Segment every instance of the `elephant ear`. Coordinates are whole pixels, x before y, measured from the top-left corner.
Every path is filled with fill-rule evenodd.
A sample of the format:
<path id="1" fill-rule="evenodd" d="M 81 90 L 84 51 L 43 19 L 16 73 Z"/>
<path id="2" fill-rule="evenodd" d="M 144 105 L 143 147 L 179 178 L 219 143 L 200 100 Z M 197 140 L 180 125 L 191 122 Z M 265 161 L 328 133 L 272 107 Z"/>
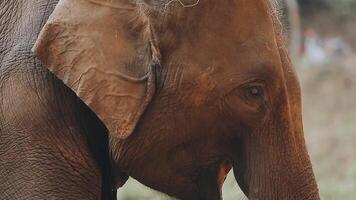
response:
<path id="1" fill-rule="evenodd" d="M 119 138 L 126 138 L 132 133 L 141 116 L 151 100 L 155 89 L 154 64 L 158 60 L 155 56 L 152 47 L 148 25 L 138 16 L 135 5 L 127 3 L 118 4 L 118 0 L 60 0 L 54 11 L 42 30 L 33 49 L 36 55 L 46 67 L 76 93 L 78 97 L 90 107 L 103 122 L 111 134 Z"/>

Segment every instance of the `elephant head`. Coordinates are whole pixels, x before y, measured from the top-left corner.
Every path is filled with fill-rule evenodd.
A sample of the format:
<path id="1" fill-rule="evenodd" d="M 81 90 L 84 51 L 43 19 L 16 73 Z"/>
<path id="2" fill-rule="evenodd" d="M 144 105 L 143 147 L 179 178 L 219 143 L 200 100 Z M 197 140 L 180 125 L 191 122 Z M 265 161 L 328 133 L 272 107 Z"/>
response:
<path id="1" fill-rule="evenodd" d="M 117 187 L 121 186 L 125 180 L 123 173 L 133 177 L 148 186 L 173 196 L 185 199 L 221 199 L 221 187 L 228 172 L 233 168 L 236 180 L 249 199 L 284 200 L 319 199 L 318 191 L 304 139 L 301 114 L 301 97 L 299 84 L 291 64 L 283 41 L 282 30 L 271 1 L 265 0 L 234 0 L 228 1 L 206 0 L 191 1 L 145 0 L 60 0 L 54 12 L 44 27 L 34 48 L 35 53 L 45 66 L 75 92 L 80 99 L 90 107 L 106 126 L 109 131 L 112 162 Z"/>

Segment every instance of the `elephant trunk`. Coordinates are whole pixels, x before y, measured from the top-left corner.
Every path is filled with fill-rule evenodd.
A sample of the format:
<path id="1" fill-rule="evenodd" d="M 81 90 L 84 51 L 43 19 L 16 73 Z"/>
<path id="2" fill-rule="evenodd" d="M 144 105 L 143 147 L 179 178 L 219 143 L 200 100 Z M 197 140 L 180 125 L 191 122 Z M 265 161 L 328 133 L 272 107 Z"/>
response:
<path id="1" fill-rule="evenodd" d="M 236 151 L 233 168 L 235 177 L 241 188 L 250 200 L 320 200 L 318 189 L 313 172 L 312 167 L 305 143 L 301 117 L 299 108 L 294 107 L 292 109 L 284 104 L 278 104 L 276 110 L 280 111 L 277 117 L 275 114 L 268 117 L 259 129 L 250 134 L 246 134 L 240 138 L 240 142 Z M 292 110 L 297 112 L 290 112 Z"/>
<path id="2" fill-rule="evenodd" d="M 240 153 L 240 159 L 235 162 L 233 167 L 235 176 L 242 190 L 250 200 L 311 200 L 315 200 L 319 199 L 317 187 L 309 159 L 304 147 L 296 148 L 295 144 L 280 144 L 282 147 L 277 144 L 271 144 L 268 148 L 264 142 L 260 141 L 256 144 L 254 140 L 254 144 L 246 144 L 245 148 Z"/>

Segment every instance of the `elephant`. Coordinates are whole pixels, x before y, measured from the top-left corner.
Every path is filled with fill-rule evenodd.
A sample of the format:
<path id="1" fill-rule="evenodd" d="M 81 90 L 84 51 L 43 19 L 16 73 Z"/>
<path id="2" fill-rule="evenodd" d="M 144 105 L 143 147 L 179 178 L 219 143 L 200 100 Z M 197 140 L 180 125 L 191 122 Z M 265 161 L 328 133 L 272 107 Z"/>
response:
<path id="1" fill-rule="evenodd" d="M 0 199 L 22 200 L 37 199 L 96 199 L 109 200 L 116 199 L 116 189 L 123 187 L 129 176 L 147 186 L 173 197 L 186 200 L 222 200 L 221 188 L 227 173 L 232 170 L 241 189 L 250 200 L 316 200 L 320 198 L 304 137 L 301 110 L 301 93 L 298 79 L 288 55 L 282 28 L 274 2 L 270 0 L 89 0 L 7 0 L 0 3 Z"/>

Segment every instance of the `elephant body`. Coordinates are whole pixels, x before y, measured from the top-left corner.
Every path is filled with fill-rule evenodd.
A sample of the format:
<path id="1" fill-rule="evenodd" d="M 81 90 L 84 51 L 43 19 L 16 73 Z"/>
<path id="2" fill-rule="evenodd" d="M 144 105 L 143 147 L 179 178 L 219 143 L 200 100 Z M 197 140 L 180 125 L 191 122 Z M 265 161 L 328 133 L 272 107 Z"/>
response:
<path id="1" fill-rule="evenodd" d="M 224 1 L 202 0 L 194 4 L 167 1 L 93 0 L 9 0 L 0 3 L 0 199 L 116 199 L 116 190 L 123 185 L 129 176 L 152 188 L 181 199 L 221 199 L 221 187 L 228 172 L 233 168 L 237 180 L 241 188 L 250 199 L 319 200 L 318 191 L 305 145 L 302 127 L 299 85 L 284 46 L 278 19 L 269 1 L 245 0 Z"/>
<path id="2" fill-rule="evenodd" d="M 109 164 L 108 142 L 106 128 L 97 118 L 75 95 L 50 73 L 44 69 L 31 50 L 41 29 L 49 15 L 53 10 L 58 1 L 53 0 L 33 1 L 12 0 L 8 1 L 1 1 L 0 10 L 1 20 L 0 43 L 0 86 L 1 90 L 0 139 L 0 199 L 100 199 L 102 190 L 106 191 L 105 197 L 103 192 L 102 199 L 108 199 L 111 194 L 110 177 L 105 175 L 110 168 Z"/>

